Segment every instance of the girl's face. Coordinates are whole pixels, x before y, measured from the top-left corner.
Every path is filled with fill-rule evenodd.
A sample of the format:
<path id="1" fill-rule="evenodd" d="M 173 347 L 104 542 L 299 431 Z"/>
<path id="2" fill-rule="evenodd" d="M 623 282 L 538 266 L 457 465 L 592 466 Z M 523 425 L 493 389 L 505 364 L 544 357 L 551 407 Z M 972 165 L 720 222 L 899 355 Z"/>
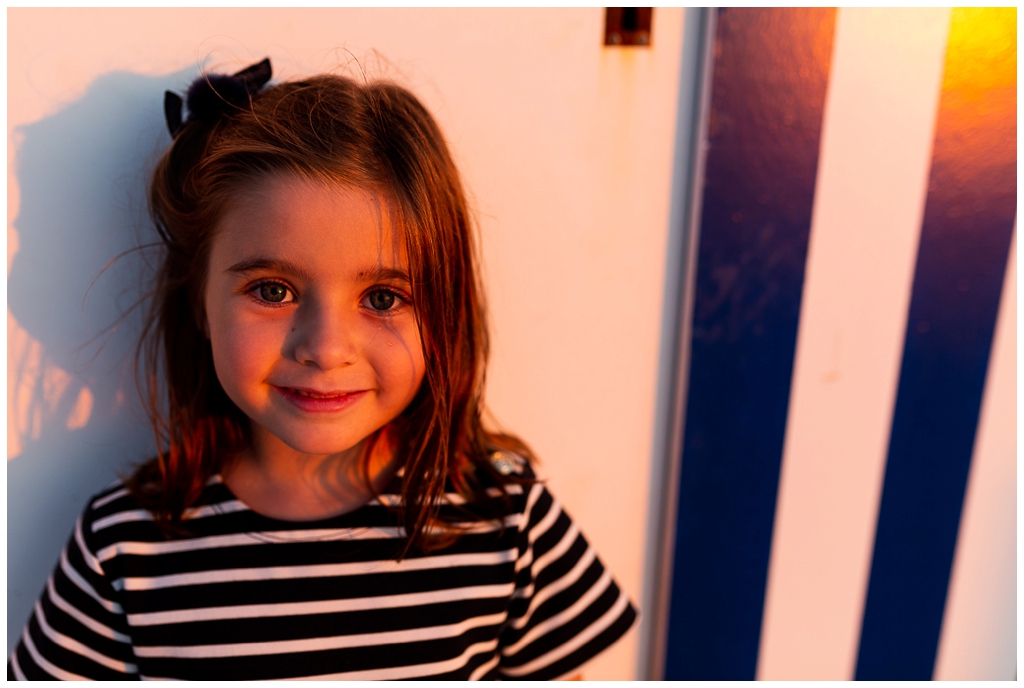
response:
<path id="1" fill-rule="evenodd" d="M 207 329 L 218 379 L 229 397 L 251 419 L 257 446 L 267 432 L 298 452 L 323 456 L 348 450 L 397 417 L 413 399 L 421 385 L 425 370 L 424 355 L 411 301 L 407 253 L 377 195 L 361 189 L 283 174 L 270 177 L 230 206 L 218 226 L 211 248 L 205 298 Z"/>

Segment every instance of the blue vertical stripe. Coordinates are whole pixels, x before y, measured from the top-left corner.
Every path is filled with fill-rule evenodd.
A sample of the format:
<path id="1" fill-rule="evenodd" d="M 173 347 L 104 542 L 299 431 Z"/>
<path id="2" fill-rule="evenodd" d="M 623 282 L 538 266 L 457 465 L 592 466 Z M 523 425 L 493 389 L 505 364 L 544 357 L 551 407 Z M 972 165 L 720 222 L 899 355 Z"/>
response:
<path id="1" fill-rule="evenodd" d="M 1016 22 L 1014 9 L 982 10 L 955 10 L 934 144 L 932 164 L 912 294 L 856 672 L 857 680 L 928 680 L 932 676 L 991 345 L 1016 212 Z"/>
<path id="2" fill-rule="evenodd" d="M 754 679 L 764 596 L 815 183 L 823 111 L 836 14 L 830 9 L 722 9 L 718 16 L 695 287 L 693 323 L 665 671 L 665 679 Z"/>

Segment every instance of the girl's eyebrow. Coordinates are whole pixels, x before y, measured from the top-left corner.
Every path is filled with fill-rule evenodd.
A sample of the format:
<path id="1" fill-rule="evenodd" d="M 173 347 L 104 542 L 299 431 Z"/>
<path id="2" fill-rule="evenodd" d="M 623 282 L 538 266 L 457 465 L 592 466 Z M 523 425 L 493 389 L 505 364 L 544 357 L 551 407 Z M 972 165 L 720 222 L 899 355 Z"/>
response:
<path id="1" fill-rule="evenodd" d="M 258 270 L 265 270 L 288 274 L 310 282 L 312 278 L 309 272 L 294 264 L 285 260 L 278 260 L 263 258 L 253 258 L 240 261 L 229 267 L 225 272 L 242 274 Z"/>
<path id="2" fill-rule="evenodd" d="M 226 272 L 242 274 L 258 270 L 265 270 L 292 275 L 311 282 L 313 278 L 309 272 L 289 261 L 264 258 L 253 258 L 240 261 L 227 268 Z M 365 281 L 403 281 L 407 283 L 412 282 L 405 270 L 380 266 L 375 266 L 374 268 L 361 270 L 357 275 L 357 279 Z"/>
<path id="3" fill-rule="evenodd" d="M 357 278 L 361 280 L 372 281 L 403 281 L 409 284 L 411 281 L 406 271 L 394 268 L 389 268 L 382 266 L 376 266 L 375 268 L 361 271 L 357 274 Z"/>

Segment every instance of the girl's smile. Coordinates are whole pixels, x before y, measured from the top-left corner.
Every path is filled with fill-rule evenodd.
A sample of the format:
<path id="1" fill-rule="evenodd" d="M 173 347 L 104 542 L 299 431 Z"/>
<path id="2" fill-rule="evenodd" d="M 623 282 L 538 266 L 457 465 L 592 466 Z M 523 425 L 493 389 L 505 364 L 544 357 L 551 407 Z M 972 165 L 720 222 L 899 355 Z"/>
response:
<path id="1" fill-rule="evenodd" d="M 424 358 L 411 297 L 406 252 L 389 219 L 387 208 L 377 195 L 361 189 L 289 175 L 273 175 L 228 207 L 213 238 L 205 296 L 206 320 L 217 376 L 227 394 L 252 422 L 257 462 L 272 458 L 267 452 L 324 456 L 349 451 L 396 418 L 416 396 L 424 377 Z"/>
<path id="2" fill-rule="evenodd" d="M 275 390 L 295 406 L 308 413 L 324 413 L 337 412 L 346 408 L 367 393 L 367 391 L 341 392 L 329 392 L 325 393 L 308 390 L 274 386 Z"/>

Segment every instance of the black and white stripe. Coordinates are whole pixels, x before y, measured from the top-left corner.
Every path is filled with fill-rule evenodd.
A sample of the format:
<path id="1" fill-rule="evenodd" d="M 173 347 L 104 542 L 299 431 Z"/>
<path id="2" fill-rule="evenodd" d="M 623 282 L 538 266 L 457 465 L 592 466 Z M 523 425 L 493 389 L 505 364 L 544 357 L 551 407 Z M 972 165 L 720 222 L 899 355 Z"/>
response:
<path id="1" fill-rule="evenodd" d="M 393 679 L 416 678 L 481 679 L 547 679 L 568 673 L 618 639 L 633 623 L 636 613 L 572 521 L 542 484 L 508 486 L 503 518 L 486 520 L 453 491 L 441 511 L 465 533 L 451 547 L 395 561 L 404 535 L 392 508 L 397 497 L 389 493 L 351 513 L 318 522 L 300 523 L 269 519 L 246 508 L 219 480 L 212 482 L 189 520 L 190 536 L 167 540 L 144 509 L 118 484 L 95 497 L 79 520 L 9 663 L 8 677 L 20 679 L 141 678 L 220 679 Z"/>

